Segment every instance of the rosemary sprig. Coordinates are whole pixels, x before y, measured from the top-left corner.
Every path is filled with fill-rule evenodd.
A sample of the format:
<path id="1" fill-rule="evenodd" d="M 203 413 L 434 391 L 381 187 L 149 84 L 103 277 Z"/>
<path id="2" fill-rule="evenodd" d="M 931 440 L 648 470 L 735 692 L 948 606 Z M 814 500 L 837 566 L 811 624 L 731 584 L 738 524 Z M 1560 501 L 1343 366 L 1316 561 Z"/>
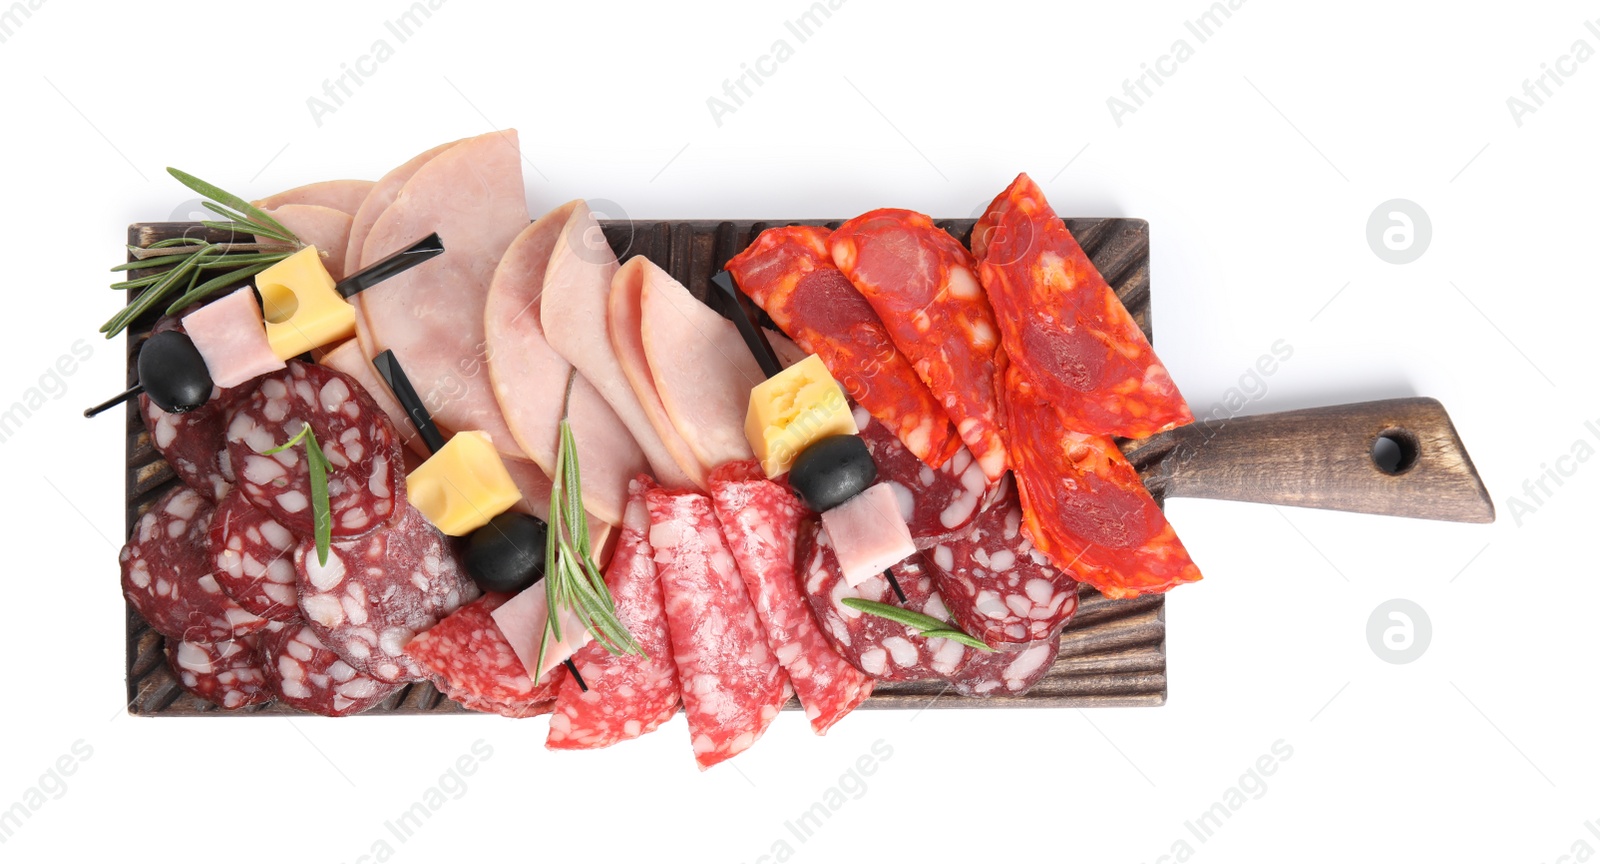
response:
<path id="1" fill-rule="evenodd" d="M 614 601 L 594 560 L 582 499 L 580 474 L 575 441 L 567 414 L 575 374 L 570 372 L 563 404 L 547 534 L 545 586 L 548 612 L 546 628 L 541 637 L 534 677 L 536 685 L 551 639 L 561 640 L 559 618 L 562 610 L 570 609 L 600 644 L 611 654 L 634 654 L 644 656 L 643 649 L 616 616 Z"/>
<path id="2" fill-rule="evenodd" d="M 260 455 L 274 455 L 287 450 L 304 441 L 311 486 L 311 501 L 314 523 L 314 535 L 319 564 L 326 565 L 331 543 L 331 515 L 327 475 L 331 465 L 323 452 L 309 423 L 305 423 L 301 431 L 284 443 L 265 451 Z"/>
<path id="3" fill-rule="evenodd" d="M 188 188 L 205 197 L 204 206 L 226 221 L 201 221 L 203 227 L 231 235 L 227 242 L 213 242 L 198 238 L 171 238 L 151 244 L 150 250 L 130 248 L 136 260 L 111 268 L 115 272 L 167 267 L 166 271 L 110 285 L 119 290 L 142 289 L 140 295 L 99 328 L 108 339 L 116 336 L 144 314 L 164 304 L 166 314 L 173 314 L 217 291 L 247 279 L 304 247 L 303 243 L 272 216 L 243 199 L 181 170 L 169 168 L 168 173 Z M 233 242 L 234 235 L 263 237 L 270 242 Z M 231 272 L 201 281 L 202 271 L 227 270 Z"/>
<path id="4" fill-rule="evenodd" d="M 959 629 L 951 622 L 945 622 L 922 613 L 900 607 L 860 598 L 841 598 L 840 602 L 852 609 L 891 620 L 918 631 L 923 638 L 944 638 L 986 652 L 994 652 L 994 648 Z"/>

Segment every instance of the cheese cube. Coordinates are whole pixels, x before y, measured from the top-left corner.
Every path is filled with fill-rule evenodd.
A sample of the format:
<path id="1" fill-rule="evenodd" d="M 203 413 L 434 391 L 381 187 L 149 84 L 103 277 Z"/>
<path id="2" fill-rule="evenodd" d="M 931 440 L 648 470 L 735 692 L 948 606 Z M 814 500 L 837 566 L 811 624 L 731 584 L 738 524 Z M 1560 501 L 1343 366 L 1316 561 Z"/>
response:
<path id="1" fill-rule="evenodd" d="M 892 487 L 886 483 L 878 483 L 843 503 L 821 514 L 822 524 L 828 534 L 846 582 L 853 587 L 907 558 L 916 551 L 906 520 L 900 510 L 898 500 Z"/>
<path id="2" fill-rule="evenodd" d="M 746 436 L 767 477 L 774 478 L 787 472 L 798 454 L 818 439 L 832 435 L 845 434 L 854 435 L 859 431 L 843 391 L 817 355 L 813 354 L 753 388 L 750 397 L 745 426 Z"/>
<path id="3" fill-rule="evenodd" d="M 309 246 L 264 270 L 254 278 L 262 302 L 268 340 L 278 358 L 288 359 L 322 346 L 330 345 L 353 336 L 355 332 L 355 308 L 336 292 L 334 280 L 325 268 L 316 247 Z"/>
<path id="4" fill-rule="evenodd" d="M 485 525 L 495 516 L 508 509 L 522 498 L 488 433 L 479 431 L 457 432 L 441 449 L 408 475 L 407 486 L 410 503 L 443 533 L 454 536 L 465 535 Z"/>
<path id="5" fill-rule="evenodd" d="M 201 355 L 215 385 L 224 389 L 236 386 L 261 375 L 284 368 L 284 360 L 274 352 L 264 329 L 261 309 L 251 291 L 240 289 L 183 316 L 182 323 L 185 331 Z"/>

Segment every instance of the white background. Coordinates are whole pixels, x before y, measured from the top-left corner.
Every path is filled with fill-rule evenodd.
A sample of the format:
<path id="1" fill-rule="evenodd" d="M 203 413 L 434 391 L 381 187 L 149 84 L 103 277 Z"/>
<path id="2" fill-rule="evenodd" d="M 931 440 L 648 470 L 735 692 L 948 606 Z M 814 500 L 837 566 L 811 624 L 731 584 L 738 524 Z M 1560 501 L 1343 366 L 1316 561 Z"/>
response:
<path id="1" fill-rule="evenodd" d="M 7 740 L 0 750 L 0 809 L 20 800 L 76 741 L 93 753 L 2 846 L 0 859 L 37 862 L 84 854 L 351 862 L 387 838 L 396 860 L 756 860 L 787 839 L 795 860 L 992 860 L 1003 851 L 1052 860 L 1154 862 L 1184 838 L 1198 861 L 1425 860 L 1548 862 L 1600 840 L 1593 683 L 1595 487 L 1600 469 L 1584 462 L 1517 522 L 1509 499 L 1581 440 L 1600 449 L 1594 358 L 1598 62 L 1586 62 L 1518 126 L 1505 102 L 1582 39 L 1598 51 L 1594 4 L 1306 4 L 1250 0 L 1203 44 L 1184 28 L 1207 4 L 901 4 L 848 0 L 802 45 L 784 27 L 806 3 L 491 4 L 449 0 L 402 44 L 384 28 L 406 4 L 88 4 L 47 0 L 0 44 L 6 319 L 0 407 L 44 385 L 56 394 L 0 446 L 8 488 L 1 647 Z M 536 213 L 576 196 L 614 201 L 631 217 L 844 217 L 881 205 L 966 217 L 1026 169 L 1064 215 L 1141 217 L 1151 221 L 1156 347 L 1198 414 L 1210 410 L 1280 338 L 1294 349 L 1248 413 L 1417 394 L 1445 403 L 1501 511 L 1489 527 L 1224 503 L 1174 500 L 1167 511 L 1207 577 L 1169 598 L 1170 703 L 1161 709 L 860 712 L 819 740 L 790 712 L 747 755 L 703 775 L 694 768 L 681 716 L 658 734 L 601 753 L 547 754 L 544 719 L 140 720 L 122 714 L 123 612 L 114 557 L 122 536 L 121 416 L 84 421 L 79 410 L 121 388 L 124 349 L 94 331 L 123 301 L 106 287 L 128 222 L 165 219 L 190 195 L 162 172 L 175 164 L 252 198 L 317 179 L 377 176 L 431 145 L 501 126 L 521 131 L 528 199 Z M 1432 217 L 1432 246 L 1409 266 L 1381 262 L 1365 241 L 1368 214 L 1395 197 L 1416 201 Z M 1393 666 L 1368 648 L 1367 616 L 1395 596 L 1419 602 L 1432 621 L 1432 644 L 1417 662 Z M 405 843 L 384 830 L 481 739 L 493 756 Z M 1293 753 L 1206 843 L 1185 829 L 1281 740 Z M 808 841 L 785 830 L 881 739 L 893 753 Z M 784 37 L 795 51 L 744 105 L 715 123 L 705 101 Z M 1119 127 L 1106 101 L 1182 37 L 1195 52 Z M 306 102 L 385 37 L 395 50 L 342 105 L 316 122 Z M 58 386 L 45 373 L 80 340 L 94 353 Z"/>

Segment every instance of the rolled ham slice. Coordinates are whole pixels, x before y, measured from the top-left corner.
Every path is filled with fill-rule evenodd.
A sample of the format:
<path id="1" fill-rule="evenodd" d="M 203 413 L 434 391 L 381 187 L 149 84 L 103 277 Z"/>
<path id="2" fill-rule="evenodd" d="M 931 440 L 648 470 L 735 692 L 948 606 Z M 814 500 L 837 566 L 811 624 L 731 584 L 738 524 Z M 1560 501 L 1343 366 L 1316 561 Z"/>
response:
<path id="1" fill-rule="evenodd" d="M 369 354 L 392 349 L 438 424 L 451 430 L 480 430 L 488 433 L 500 452 L 519 457 L 524 455 L 504 423 L 487 374 L 484 308 L 494 272 L 511 241 L 528 225 L 516 133 L 507 129 L 463 141 L 421 165 L 374 224 L 364 244 L 364 256 L 397 250 L 434 231 L 441 236 L 447 251 L 425 265 L 390 278 L 379 289 L 363 292 L 354 298 L 368 328 Z"/>
<path id="2" fill-rule="evenodd" d="M 332 180 L 313 183 L 281 192 L 253 202 L 254 206 L 270 211 L 286 205 L 312 205 L 326 207 L 343 212 L 353 217 L 376 185 L 373 181 L 357 180 Z"/>
<path id="3" fill-rule="evenodd" d="M 613 280 L 620 266 L 590 208 L 580 200 L 574 204 L 550 254 L 541 301 L 541 319 L 551 347 L 580 371 L 612 408 L 638 444 L 658 480 L 666 486 L 683 487 L 693 482 L 660 436 L 625 373 L 608 334 L 608 300 Z"/>
<path id="4" fill-rule="evenodd" d="M 337 281 L 345 276 L 347 264 L 345 253 L 352 219 L 349 214 L 324 206 L 305 204 L 287 204 L 267 212 L 305 244 L 315 246 L 328 273 Z M 272 239 L 257 236 L 259 242 L 277 242 Z"/>
<path id="5" fill-rule="evenodd" d="M 526 227 L 510 245 L 495 272 L 485 306 L 484 330 L 490 382 L 509 433 L 522 451 L 549 475 L 554 476 L 562 406 L 571 366 L 549 345 L 541 321 L 540 293 L 552 249 L 577 202 L 569 202 Z M 646 469 L 646 460 L 627 428 L 591 384 L 580 374 L 573 384 L 568 411 L 576 443 L 586 509 L 606 523 L 620 524 L 629 480 Z"/>

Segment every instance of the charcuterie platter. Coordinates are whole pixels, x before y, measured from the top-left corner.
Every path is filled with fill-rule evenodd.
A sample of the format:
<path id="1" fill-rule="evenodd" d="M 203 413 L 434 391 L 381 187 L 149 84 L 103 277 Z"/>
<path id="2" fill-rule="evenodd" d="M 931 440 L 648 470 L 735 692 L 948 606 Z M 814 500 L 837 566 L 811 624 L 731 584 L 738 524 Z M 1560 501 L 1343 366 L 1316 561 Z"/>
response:
<path id="1" fill-rule="evenodd" d="M 751 747 L 780 709 L 802 708 L 817 735 L 856 708 L 1159 705 L 1167 698 L 1164 592 L 1202 577 L 1160 506 L 1168 496 L 1205 497 L 1471 522 L 1493 521 L 1493 505 L 1443 407 L 1431 399 L 1392 400 L 1241 418 L 1194 415 L 1151 346 L 1149 227 L 1138 219 L 1060 219 L 1023 173 L 975 220 L 943 220 L 887 208 L 843 220 L 602 220 L 576 200 L 529 221 L 513 133 L 494 133 L 427 151 L 377 182 L 315 183 L 253 204 L 173 169 L 227 221 L 130 225 L 127 308 L 101 330 L 128 334 L 128 391 L 85 414 L 126 401 L 128 543 L 122 551 L 129 711 L 142 715 L 493 713 L 517 718 L 551 714 L 548 747 L 585 750 L 640 736 L 683 708 L 702 769 Z"/>

